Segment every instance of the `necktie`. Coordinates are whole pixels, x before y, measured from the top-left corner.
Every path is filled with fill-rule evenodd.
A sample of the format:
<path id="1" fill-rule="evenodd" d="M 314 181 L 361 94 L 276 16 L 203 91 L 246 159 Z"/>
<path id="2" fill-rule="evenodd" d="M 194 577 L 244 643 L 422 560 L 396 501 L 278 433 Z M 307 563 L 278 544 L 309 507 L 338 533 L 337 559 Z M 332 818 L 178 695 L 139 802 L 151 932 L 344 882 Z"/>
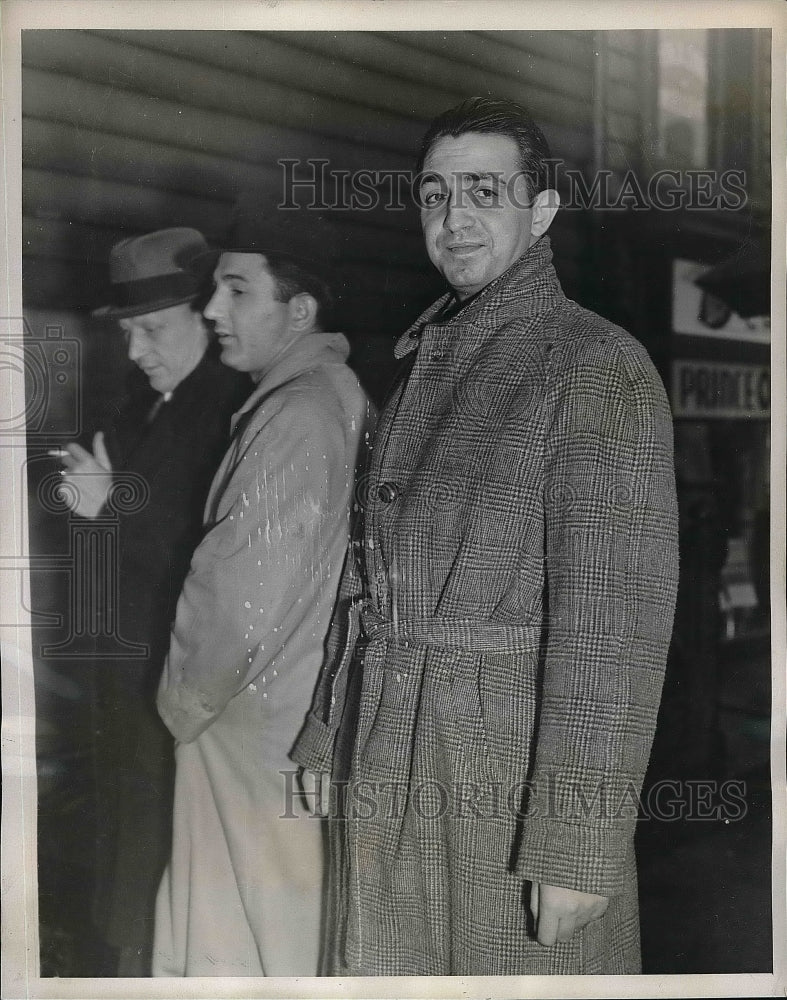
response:
<path id="1" fill-rule="evenodd" d="M 147 415 L 146 422 L 149 426 L 155 419 L 164 403 L 168 402 L 172 396 L 172 392 L 168 392 L 158 396 Z"/>

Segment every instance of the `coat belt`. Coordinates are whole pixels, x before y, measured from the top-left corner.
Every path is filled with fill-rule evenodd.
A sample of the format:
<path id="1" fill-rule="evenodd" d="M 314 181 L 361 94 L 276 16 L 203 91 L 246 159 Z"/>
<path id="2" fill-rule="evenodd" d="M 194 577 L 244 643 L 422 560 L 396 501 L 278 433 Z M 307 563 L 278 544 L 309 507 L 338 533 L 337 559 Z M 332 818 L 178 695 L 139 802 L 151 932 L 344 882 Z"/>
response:
<path id="1" fill-rule="evenodd" d="M 541 642 L 541 626 L 530 624 L 509 624 L 480 619 L 448 617 L 422 617 L 399 620 L 386 619 L 373 609 L 366 601 L 360 605 L 360 623 L 363 636 L 368 644 L 381 642 L 432 646 L 444 649 L 456 649 L 480 653 L 521 653 L 537 650 Z"/>
<path id="2" fill-rule="evenodd" d="M 357 776 L 378 775 L 379 764 L 373 764 L 368 772 L 364 770 L 369 737 L 377 719 L 383 689 L 386 657 L 384 646 L 395 644 L 432 647 L 476 653 L 503 653 L 520 654 L 539 650 L 543 628 L 538 624 L 509 624 L 479 619 L 455 617 L 416 617 L 398 620 L 388 619 L 379 614 L 367 599 L 355 602 L 354 611 L 361 642 L 372 655 L 363 659 L 363 699 L 356 725 L 353 772 Z M 343 887 L 348 921 L 345 938 L 346 959 L 361 963 L 364 937 L 357 910 L 351 899 L 363 893 L 364 869 L 356 856 L 359 838 L 366 835 L 361 828 L 371 820 L 350 816 L 343 831 L 347 839 L 344 848 L 350 861 L 346 869 L 347 882 Z M 395 724 L 395 740 L 389 743 L 385 756 L 383 780 L 407 783 L 411 771 L 417 729 L 416 714 L 417 698 L 411 685 L 408 694 L 396 687 L 393 697 L 401 693 L 402 700 Z M 405 814 L 410 806 L 405 802 L 402 807 L 376 822 L 376 844 L 386 864 L 391 863 L 399 849 Z M 419 659 L 423 667 L 423 657 L 413 660 L 414 669 Z"/>

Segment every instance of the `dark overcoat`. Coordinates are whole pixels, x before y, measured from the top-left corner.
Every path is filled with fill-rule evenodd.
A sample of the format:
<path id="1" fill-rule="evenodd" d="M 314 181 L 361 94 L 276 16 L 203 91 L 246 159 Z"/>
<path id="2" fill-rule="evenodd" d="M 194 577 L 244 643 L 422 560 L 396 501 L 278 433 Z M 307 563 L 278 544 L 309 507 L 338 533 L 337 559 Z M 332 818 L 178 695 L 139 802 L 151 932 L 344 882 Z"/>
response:
<path id="1" fill-rule="evenodd" d="M 365 513 L 359 560 L 345 572 L 326 669 L 296 755 L 303 765 L 335 773 L 332 971 L 352 975 L 627 973 L 639 971 L 639 937 L 633 837 L 637 804 L 654 730 L 672 624 L 677 575 L 677 537 L 670 412 L 662 383 L 642 346 L 629 334 L 564 297 L 552 265 L 549 239 L 543 236 L 517 263 L 447 319 L 448 295 L 424 313 L 396 346 L 406 364 L 382 414 L 362 495 Z M 605 916 L 553 948 L 536 943 L 526 901 L 531 881 L 608 895 L 612 900 Z"/>
<path id="2" fill-rule="evenodd" d="M 118 515 L 117 602 L 114 615 L 120 637 L 147 650 L 146 656 L 98 661 L 96 673 L 96 751 L 98 790 L 98 847 L 94 917 L 110 945 L 145 949 L 151 942 L 155 896 L 170 850 L 174 763 L 172 739 L 159 717 L 154 702 L 178 597 L 195 547 L 201 537 L 203 511 L 211 480 L 228 444 L 231 417 L 251 391 L 251 379 L 220 364 L 215 343 L 210 346 L 195 369 L 176 387 L 167 403 L 140 372 L 134 372 L 127 395 L 105 429 L 105 440 L 113 471 L 125 479 L 138 502 L 126 504 Z"/>

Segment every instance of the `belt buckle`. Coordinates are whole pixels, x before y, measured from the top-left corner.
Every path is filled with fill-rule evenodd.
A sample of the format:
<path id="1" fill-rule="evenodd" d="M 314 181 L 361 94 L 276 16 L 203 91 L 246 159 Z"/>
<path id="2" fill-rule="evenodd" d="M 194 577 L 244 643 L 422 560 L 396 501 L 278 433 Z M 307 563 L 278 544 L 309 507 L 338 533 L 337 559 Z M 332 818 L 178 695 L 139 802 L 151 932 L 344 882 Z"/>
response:
<path id="1" fill-rule="evenodd" d="M 359 622 L 362 640 L 367 644 L 371 642 L 375 626 L 382 618 L 371 608 L 371 602 L 366 598 L 362 598 L 357 602 L 358 610 Z"/>

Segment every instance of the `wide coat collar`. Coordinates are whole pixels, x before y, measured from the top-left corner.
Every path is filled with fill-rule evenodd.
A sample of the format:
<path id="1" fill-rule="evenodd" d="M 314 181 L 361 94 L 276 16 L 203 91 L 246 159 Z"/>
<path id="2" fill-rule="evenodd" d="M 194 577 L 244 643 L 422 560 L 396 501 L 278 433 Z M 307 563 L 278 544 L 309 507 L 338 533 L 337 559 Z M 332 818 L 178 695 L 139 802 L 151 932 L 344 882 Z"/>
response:
<path id="1" fill-rule="evenodd" d="M 244 377 L 224 367 L 218 358 L 219 350 L 215 342 L 210 342 L 196 366 L 173 390 L 168 400 L 151 388 L 145 376 L 137 370 L 131 376 L 128 400 L 115 422 L 109 441 L 110 456 L 114 468 L 143 473 L 150 476 L 161 467 L 170 464 L 170 456 L 178 444 L 178 438 L 185 428 L 192 428 L 202 413 L 207 400 L 212 407 L 221 406 L 225 413 L 247 394 Z M 150 445 L 151 439 L 155 439 L 155 446 Z"/>
<path id="2" fill-rule="evenodd" d="M 307 372 L 326 365 L 345 363 L 350 351 L 349 343 L 343 334 L 335 333 L 314 332 L 302 336 L 287 347 L 265 371 L 251 374 L 257 386 L 232 419 L 232 432 L 244 415 L 256 409 L 260 402 L 278 388 Z"/>
<path id="3" fill-rule="evenodd" d="M 398 340 L 393 353 L 401 359 L 416 349 L 427 327 L 434 329 L 450 327 L 454 333 L 461 327 L 461 337 L 454 348 L 462 353 L 472 353 L 482 346 L 507 319 L 528 319 L 551 308 L 564 297 L 552 261 L 551 242 L 545 234 L 502 274 L 491 282 L 461 308 L 446 319 L 442 318 L 445 309 L 456 301 L 453 292 L 447 293 L 427 308 Z"/>

